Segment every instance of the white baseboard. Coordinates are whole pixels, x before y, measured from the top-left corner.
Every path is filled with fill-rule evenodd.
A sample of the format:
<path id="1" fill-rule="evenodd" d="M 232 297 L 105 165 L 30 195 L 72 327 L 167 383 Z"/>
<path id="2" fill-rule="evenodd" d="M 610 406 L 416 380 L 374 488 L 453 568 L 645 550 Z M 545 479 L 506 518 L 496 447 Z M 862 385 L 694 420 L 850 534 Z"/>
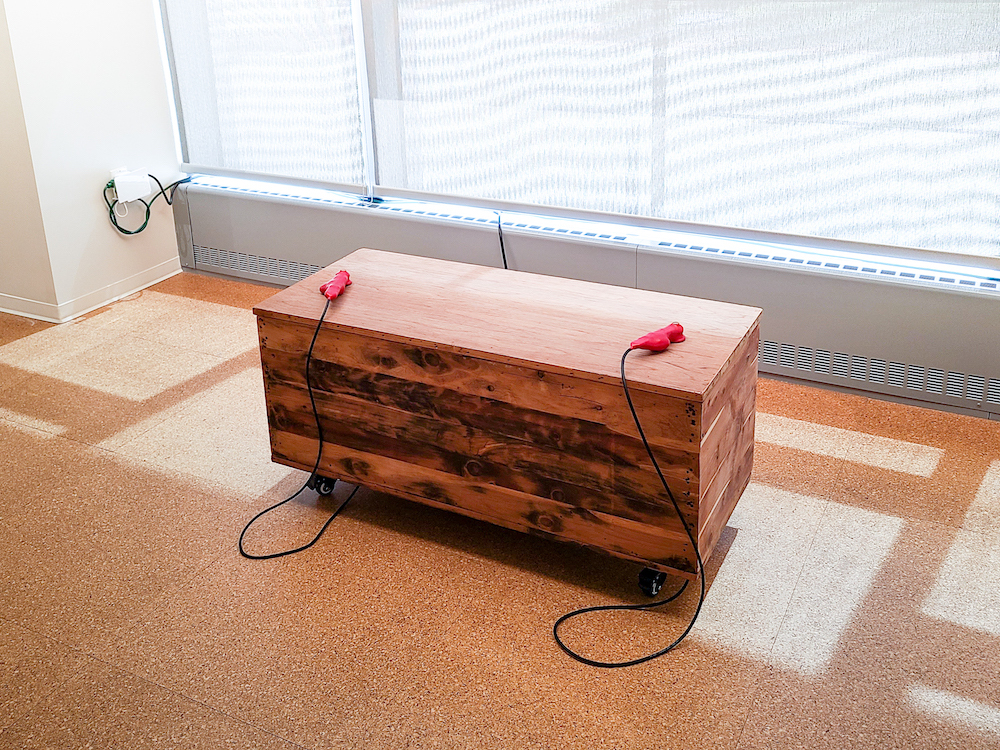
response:
<path id="1" fill-rule="evenodd" d="M 0 293 L 0 312 L 48 322 L 59 322 L 56 317 L 58 306 L 52 303 L 46 303 L 19 297 L 12 295 Z"/>
<path id="2" fill-rule="evenodd" d="M 151 268 L 72 300 L 57 304 L 41 302 L 0 293 L 0 311 L 34 319 L 55 323 L 64 323 L 155 284 L 179 273 L 181 269 L 179 259 L 174 257 Z"/>

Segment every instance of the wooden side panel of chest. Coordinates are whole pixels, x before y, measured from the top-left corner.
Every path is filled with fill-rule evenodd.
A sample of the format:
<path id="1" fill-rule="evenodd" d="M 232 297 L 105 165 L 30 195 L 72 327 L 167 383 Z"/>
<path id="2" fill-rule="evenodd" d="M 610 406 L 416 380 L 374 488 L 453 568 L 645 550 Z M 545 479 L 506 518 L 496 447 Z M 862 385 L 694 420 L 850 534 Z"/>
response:
<path id="1" fill-rule="evenodd" d="M 755 325 L 736 349 L 706 394 L 702 404 L 702 438 L 700 456 L 702 494 L 699 507 L 698 542 L 702 557 L 707 560 L 714 548 L 739 499 L 749 483 L 753 459 L 759 329 Z"/>
<path id="2" fill-rule="evenodd" d="M 322 330 L 315 345 L 310 373 L 324 440 L 320 474 L 368 486 L 522 531 L 572 541 L 657 567 L 691 575 L 697 571 L 693 549 L 640 441 L 619 384 L 603 383 L 445 351 L 427 342 L 406 344 L 351 332 Z M 632 396 L 662 471 L 707 557 L 748 479 L 752 448 L 753 383 L 756 377 L 756 342 L 748 339 L 742 349 L 755 355 L 720 375 L 717 398 L 708 400 L 710 423 L 706 425 L 703 402 L 637 391 Z M 260 315 L 259 330 L 273 459 L 309 471 L 318 451 L 318 435 L 306 386 L 306 355 L 314 327 Z"/>
<path id="3" fill-rule="evenodd" d="M 708 557 L 747 482 L 752 460 L 758 309 L 716 302 L 359 248 L 334 266 L 278 293 L 256 307 L 273 459 L 309 471 L 323 442 L 319 474 L 375 488 L 519 530 L 582 544 L 655 567 L 694 576 L 696 552 L 683 526 L 688 525 L 704 558 Z M 629 389 L 651 448 L 680 507 L 679 513 L 664 490 L 634 425 L 620 380 L 620 357 L 631 338 L 682 319 L 689 338 L 661 353 L 631 352 L 626 360 Z M 317 287 L 340 268 L 348 270 L 355 283 L 327 309 Z M 325 312 L 309 371 L 321 427 L 318 431 L 306 385 L 306 358 L 317 324 Z"/>

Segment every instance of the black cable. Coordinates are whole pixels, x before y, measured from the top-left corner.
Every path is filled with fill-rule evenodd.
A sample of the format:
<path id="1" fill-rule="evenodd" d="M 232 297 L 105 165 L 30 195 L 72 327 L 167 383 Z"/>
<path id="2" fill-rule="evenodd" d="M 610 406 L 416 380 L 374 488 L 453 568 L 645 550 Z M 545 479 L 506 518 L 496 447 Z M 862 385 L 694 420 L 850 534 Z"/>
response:
<path id="1" fill-rule="evenodd" d="M 174 196 L 178 186 L 191 180 L 190 176 L 172 183 L 165 188 L 159 180 L 153 174 L 147 175 L 154 180 L 158 186 L 158 192 L 147 202 L 143 197 L 136 200 L 144 205 L 144 220 L 139 228 L 131 230 L 122 227 L 118 222 L 118 217 L 114 209 L 119 204 L 116 191 L 114 201 L 108 199 L 108 190 L 115 190 L 114 179 L 110 180 L 106 185 L 103 192 L 103 196 L 109 212 L 109 219 L 116 230 L 125 235 L 134 235 L 143 231 L 147 226 L 151 217 L 152 204 L 162 195 L 166 203 L 172 206 Z M 168 197 L 167 190 L 171 191 Z"/>
<path id="2" fill-rule="evenodd" d="M 499 245 L 500 247 L 504 269 L 509 270 L 505 249 L 502 227 L 502 217 L 500 212 L 497 212 Z"/>
<path id="3" fill-rule="evenodd" d="M 631 398 L 625 372 L 625 361 L 632 348 L 624 352 L 621 361 L 621 379 L 629 407 L 640 436 L 660 480 L 680 519 L 684 529 L 695 551 L 700 582 L 700 591 L 698 603 L 692 618 L 683 632 L 668 646 L 656 652 L 631 660 L 620 662 L 605 662 L 594 660 L 577 653 L 564 644 L 558 633 L 560 625 L 571 618 L 594 611 L 623 610 L 648 610 L 675 600 L 686 589 L 688 582 L 684 582 L 680 589 L 666 599 L 652 603 L 632 605 L 603 605 L 587 607 L 570 612 L 560 617 L 553 626 L 553 635 L 560 648 L 572 658 L 587 665 L 605 668 L 616 668 L 634 666 L 662 656 L 677 647 L 691 631 L 700 613 L 705 597 L 705 575 L 703 563 L 696 540 L 681 511 L 680 507 L 666 481 L 645 435 Z"/>
<path id="4" fill-rule="evenodd" d="M 192 179 L 190 176 L 177 181 L 167 186 L 167 189 L 171 190 L 170 196 L 167 195 L 163 186 L 155 175 L 149 174 L 148 176 L 155 181 L 158 186 L 159 190 L 150 202 L 150 205 L 162 194 L 166 203 L 169 205 L 173 205 L 174 196 L 179 185 L 188 182 Z"/>
<path id="5" fill-rule="evenodd" d="M 109 211 L 109 219 L 116 230 L 125 235 L 134 235 L 143 231 L 147 226 L 151 216 L 151 203 L 147 203 L 143 198 L 136 199 L 145 207 L 145 214 L 143 222 L 139 228 L 132 230 L 121 227 L 117 221 L 118 217 L 114 209 L 119 203 L 117 197 L 112 201 L 108 199 L 108 190 L 114 190 L 114 180 L 108 182 L 104 190 L 104 198 Z"/>
<path id="6" fill-rule="evenodd" d="M 264 515 L 291 501 L 307 488 L 316 476 L 321 461 L 324 442 L 322 427 L 315 400 L 310 371 L 313 350 L 320 330 L 331 302 L 328 298 L 314 333 L 307 353 L 305 369 L 306 383 L 317 431 L 319 442 L 316 460 L 312 472 L 301 488 L 287 498 L 259 512 L 247 523 L 240 535 L 238 545 L 240 554 L 248 559 L 263 560 L 286 556 L 306 550 L 317 542 L 332 522 L 346 506 L 358 491 L 359 485 L 355 487 L 345 501 L 335 510 L 312 540 L 306 544 L 293 549 L 262 555 L 256 555 L 246 552 L 243 543 L 245 535 L 254 522 Z"/>

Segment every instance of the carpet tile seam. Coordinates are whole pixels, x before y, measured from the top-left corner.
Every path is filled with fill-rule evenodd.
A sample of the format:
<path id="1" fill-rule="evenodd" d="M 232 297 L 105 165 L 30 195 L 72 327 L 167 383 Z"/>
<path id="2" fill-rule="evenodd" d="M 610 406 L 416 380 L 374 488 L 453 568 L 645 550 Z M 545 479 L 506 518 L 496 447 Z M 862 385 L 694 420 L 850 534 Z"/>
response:
<path id="1" fill-rule="evenodd" d="M 797 591 L 805 571 L 805 562 L 812 552 L 824 520 L 829 512 L 831 501 L 820 498 L 823 502 L 822 511 L 817 520 L 815 529 L 812 534 L 808 546 L 804 551 L 801 558 L 803 563 L 799 569 L 795 582 L 791 588 L 788 600 L 782 612 L 780 621 L 771 639 L 767 655 L 768 665 L 773 664 L 772 660 L 774 647 L 784 628 Z"/>
<path id="2" fill-rule="evenodd" d="M 271 736 L 278 740 L 301 750 L 315 750 L 308 746 L 302 745 L 279 735 L 270 730 L 256 725 L 246 720 L 228 713 L 197 699 L 135 673 L 130 670 L 117 665 L 91 653 L 80 652 L 88 659 L 145 684 L 159 689 L 175 697 L 192 704 L 200 706 L 212 713 L 254 730 Z M 84 662 L 79 670 L 68 677 L 64 682 L 56 684 L 51 691 L 37 701 L 29 711 L 13 722 L 0 733 L 0 739 L 6 734 L 18 723 L 22 721 L 41 703 L 55 692 L 59 687 L 63 686 L 76 677 L 87 666 Z M 100 704 L 106 703 L 106 698 Z"/>
<path id="3" fill-rule="evenodd" d="M 5 618 L 0 618 L 1 621 L 20 629 L 34 636 L 57 644 L 65 648 L 81 659 L 80 664 L 62 679 L 49 683 L 49 687 L 22 712 L 10 720 L 8 724 L 0 729 L 0 740 L 16 725 L 23 720 L 37 708 L 42 702 L 75 677 L 86 667 L 86 660 L 93 657 L 83 649 L 65 642 L 60 639 L 48 634 L 41 633 L 24 624 Z"/>

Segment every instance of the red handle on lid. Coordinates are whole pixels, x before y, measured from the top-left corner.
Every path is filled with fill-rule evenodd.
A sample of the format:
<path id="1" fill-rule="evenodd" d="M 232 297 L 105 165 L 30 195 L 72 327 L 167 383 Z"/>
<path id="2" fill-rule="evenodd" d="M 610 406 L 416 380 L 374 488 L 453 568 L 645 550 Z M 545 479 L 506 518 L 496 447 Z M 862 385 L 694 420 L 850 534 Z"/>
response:
<path id="1" fill-rule="evenodd" d="M 685 340 L 683 328 L 680 324 L 675 322 L 665 327 L 647 334 L 632 342 L 630 346 L 631 349 L 643 349 L 655 352 L 665 351 L 671 343 L 677 343 Z"/>
<path id="2" fill-rule="evenodd" d="M 347 270 L 341 270 L 330 280 L 320 287 L 320 291 L 330 300 L 334 299 L 344 292 L 345 288 L 352 283 Z"/>

